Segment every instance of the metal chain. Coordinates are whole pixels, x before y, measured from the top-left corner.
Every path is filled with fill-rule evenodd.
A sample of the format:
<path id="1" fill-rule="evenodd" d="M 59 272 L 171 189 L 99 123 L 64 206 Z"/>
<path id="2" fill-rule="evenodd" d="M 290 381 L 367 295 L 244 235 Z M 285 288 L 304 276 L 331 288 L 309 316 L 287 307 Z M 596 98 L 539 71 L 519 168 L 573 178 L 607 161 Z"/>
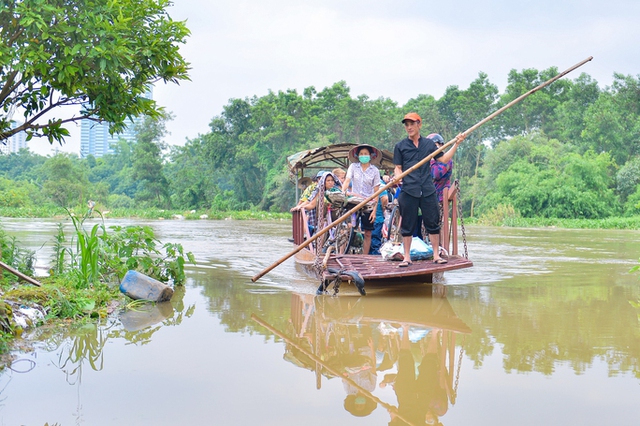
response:
<path id="1" fill-rule="evenodd" d="M 459 383 L 459 378 L 462 360 L 464 352 L 464 345 L 466 338 L 466 334 L 463 338 L 463 341 L 461 347 L 456 374 L 453 391 L 451 403 L 454 405 L 457 397 L 457 391 Z"/>
<path id="2" fill-rule="evenodd" d="M 466 237 L 466 233 L 463 218 L 462 211 L 461 195 L 459 180 L 456 179 L 455 182 L 458 200 L 457 199 L 458 212 L 458 216 L 460 220 L 461 227 L 463 240 L 464 250 L 464 257 L 468 259 L 468 249 Z"/>

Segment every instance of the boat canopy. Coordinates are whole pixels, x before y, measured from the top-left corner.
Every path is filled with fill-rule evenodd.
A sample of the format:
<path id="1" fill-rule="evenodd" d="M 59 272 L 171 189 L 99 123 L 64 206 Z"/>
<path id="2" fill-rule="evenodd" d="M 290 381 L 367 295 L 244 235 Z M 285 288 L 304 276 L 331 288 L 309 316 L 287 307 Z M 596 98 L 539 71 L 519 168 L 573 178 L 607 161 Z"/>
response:
<path id="1" fill-rule="evenodd" d="M 353 143 L 340 143 L 311 149 L 299 152 L 288 157 L 287 160 L 290 173 L 294 176 L 298 176 L 298 172 L 307 168 L 328 169 L 327 163 L 333 165 L 333 167 L 340 167 L 346 170 L 349 164 L 348 156 L 351 149 L 358 145 Z M 382 158 L 380 164 L 376 166 L 382 170 L 390 172 L 394 169 L 393 158 L 393 154 L 387 150 L 380 150 L 382 154 Z"/>

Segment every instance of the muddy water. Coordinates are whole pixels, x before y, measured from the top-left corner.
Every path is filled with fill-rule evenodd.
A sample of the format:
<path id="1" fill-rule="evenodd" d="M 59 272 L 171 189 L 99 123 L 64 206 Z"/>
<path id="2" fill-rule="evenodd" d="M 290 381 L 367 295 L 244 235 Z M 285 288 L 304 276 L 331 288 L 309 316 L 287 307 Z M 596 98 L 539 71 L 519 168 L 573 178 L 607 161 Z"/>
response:
<path id="1" fill-rule="evenodd" d="M 355 289 L 344 286 L 338 298 L 312 296 L 317 283 L 289 260 L 254 284 L 249 279 L 289 251 L 287 222 L 181 221 L 149 221 L 163 241 L 180 242 L 198 258 L 199 266 L 189 268 L 187 285 L 177 291 L 170 303 L 139 311 L 122 312 L 105 321 L 64 330 L 36 329 L 28 337 L 35 342 L 35 350 L 16 353 L 16 362 L 0 373 L 0 425 L 114 425 L 172 425 L 195 424 L 244 425 L 348 425 L 427 424 L 438 422 L 444 425 L 637 425 L 640 421 L 640 310 L 631 305 L 640 299 L 638 276 L 627 273 L 640 257 L 640 233 L 627 231 L 535 230 L 470 227 L 468 241 L 474 268 L 449 273 L 436 285 L 394 285 L 388 288 L 369 286 L 367 297 L 358 297 Z M 56 225 L 55 221 L 2 219 L 3 229 L 37 252 L 39 270 L 45 270 Z M 109 221 L 123 226 L 131 221 Z"/>

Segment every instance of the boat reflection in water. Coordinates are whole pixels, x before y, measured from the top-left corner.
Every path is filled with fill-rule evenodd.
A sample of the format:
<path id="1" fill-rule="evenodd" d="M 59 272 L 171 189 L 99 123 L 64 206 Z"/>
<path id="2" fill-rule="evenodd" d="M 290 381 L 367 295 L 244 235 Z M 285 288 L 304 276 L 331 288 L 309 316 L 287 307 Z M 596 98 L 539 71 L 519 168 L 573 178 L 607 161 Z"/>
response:
<path id="1" fill-rule="evenodd" d="M 323 375 L 326 379 L 341 378 L 346 393 L 344 408 L 355 416 L 367 416 L 380 405 L 388 411 L 391 425 L 412 425 L 439 424 L 450 407 L 455 404 L 461 363 L 463 355 L 465 335 L 471 332 L 470 328 L 458 318 L 444 295 L 446 288 L 441 285 L 429 286 L 428 295 L 395 298 L 370 296 L 360 298 L 316 296 L 305 294 L 292 294 L 290 330 L 277 330 L 253 314 L 253 319 L 286 341 L 285 360 L 316 373 L 316 388 L 321 389 Z"/>

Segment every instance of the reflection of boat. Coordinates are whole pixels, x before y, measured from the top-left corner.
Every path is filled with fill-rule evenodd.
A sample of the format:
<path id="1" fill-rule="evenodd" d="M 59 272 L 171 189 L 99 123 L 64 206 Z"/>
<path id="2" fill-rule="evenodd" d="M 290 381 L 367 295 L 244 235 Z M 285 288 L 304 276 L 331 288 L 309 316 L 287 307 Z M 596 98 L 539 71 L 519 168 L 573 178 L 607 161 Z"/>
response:
<path id="1" fill-rule="evenodd" d="M 397 282 L 405 280 L 419 280 L 423 282 L 432 282 L 434 274 L 473 266 L 466 253 L 466 241 L 464 255 L 458 254 L 458 208 L 457 191 L 445 189 L 444 199 L 449 201 L 443 205 L 443 223 L 441 235 L 441 245 L 449 254 L 447 264 L 435 264 L 429 260 L 417 260 L 408 268 L 398 268 L 398 263 L 385 260 L 379 255 L 350 254 L 334 253 L 327 249 L 326 241 L 331 237 L 325 234 L 312 244 L 299 250 L 294 257 L 297 263 L 303 265 L 307 271 L 313 275 L 321 278 L 324 284 L 333 284 L 336 290 L 341 280 L 352 281 L 353 277 L 342 272 L 347 271 L 356 271 L 365 281 L 374 280 L 381 280 Z M 348 152 L 357 145 L 344 143 L 326 146 L 297 153 L 288 158 L 290 174 L 299 182 L 303 179 L 305 170 L 331 169 L 335 167 L 348 168 Z M 310 238 L 302 211 L 293 211 L 293 244 L 299 246 Z M 382 156 L 377 167 L 391 175 L 394 167 L 392 152 L 381 150 Z M 324 217 L 324 203 L 318 203 L 316 217 Z M 296 200 L 298 197 L 298 185 L 296 185 Z M 332 226 L 329 221 L 323 227 Z M 323 229 L 321 224 L 317 234 Z"/>
<path id="2" fill-rule="evenodd" d="M 366 415 L 378 406 L 386 407 L 393 424 L 424 424 L 425 416 L 441 417 L 456 400 L 464 341 L 459 335 L 467 335 L 472 331 L 455 313 L 445 297 L 417 297 L 385 298 L 373 296 L 364 299 L 315 297 L 307 294 L 293 294 L 291 302 L 291 329 L 285 331 L 277 330 L 254 315 L 253 319 L 286 341 L 285 359 L 295 365 L 315 372 L 317 389 L 321 388 L 323 375 L 326 379 L 340 378 L 346 391 L 345 408 L 355 415 Z M 382 389 L 388 386 L 392 388 L 396 396 L 396 401 L 383 401 L 382 396 L 390 393 Z M 361 398 L 362 405 L 358 408 L 357 399 Z"/>

